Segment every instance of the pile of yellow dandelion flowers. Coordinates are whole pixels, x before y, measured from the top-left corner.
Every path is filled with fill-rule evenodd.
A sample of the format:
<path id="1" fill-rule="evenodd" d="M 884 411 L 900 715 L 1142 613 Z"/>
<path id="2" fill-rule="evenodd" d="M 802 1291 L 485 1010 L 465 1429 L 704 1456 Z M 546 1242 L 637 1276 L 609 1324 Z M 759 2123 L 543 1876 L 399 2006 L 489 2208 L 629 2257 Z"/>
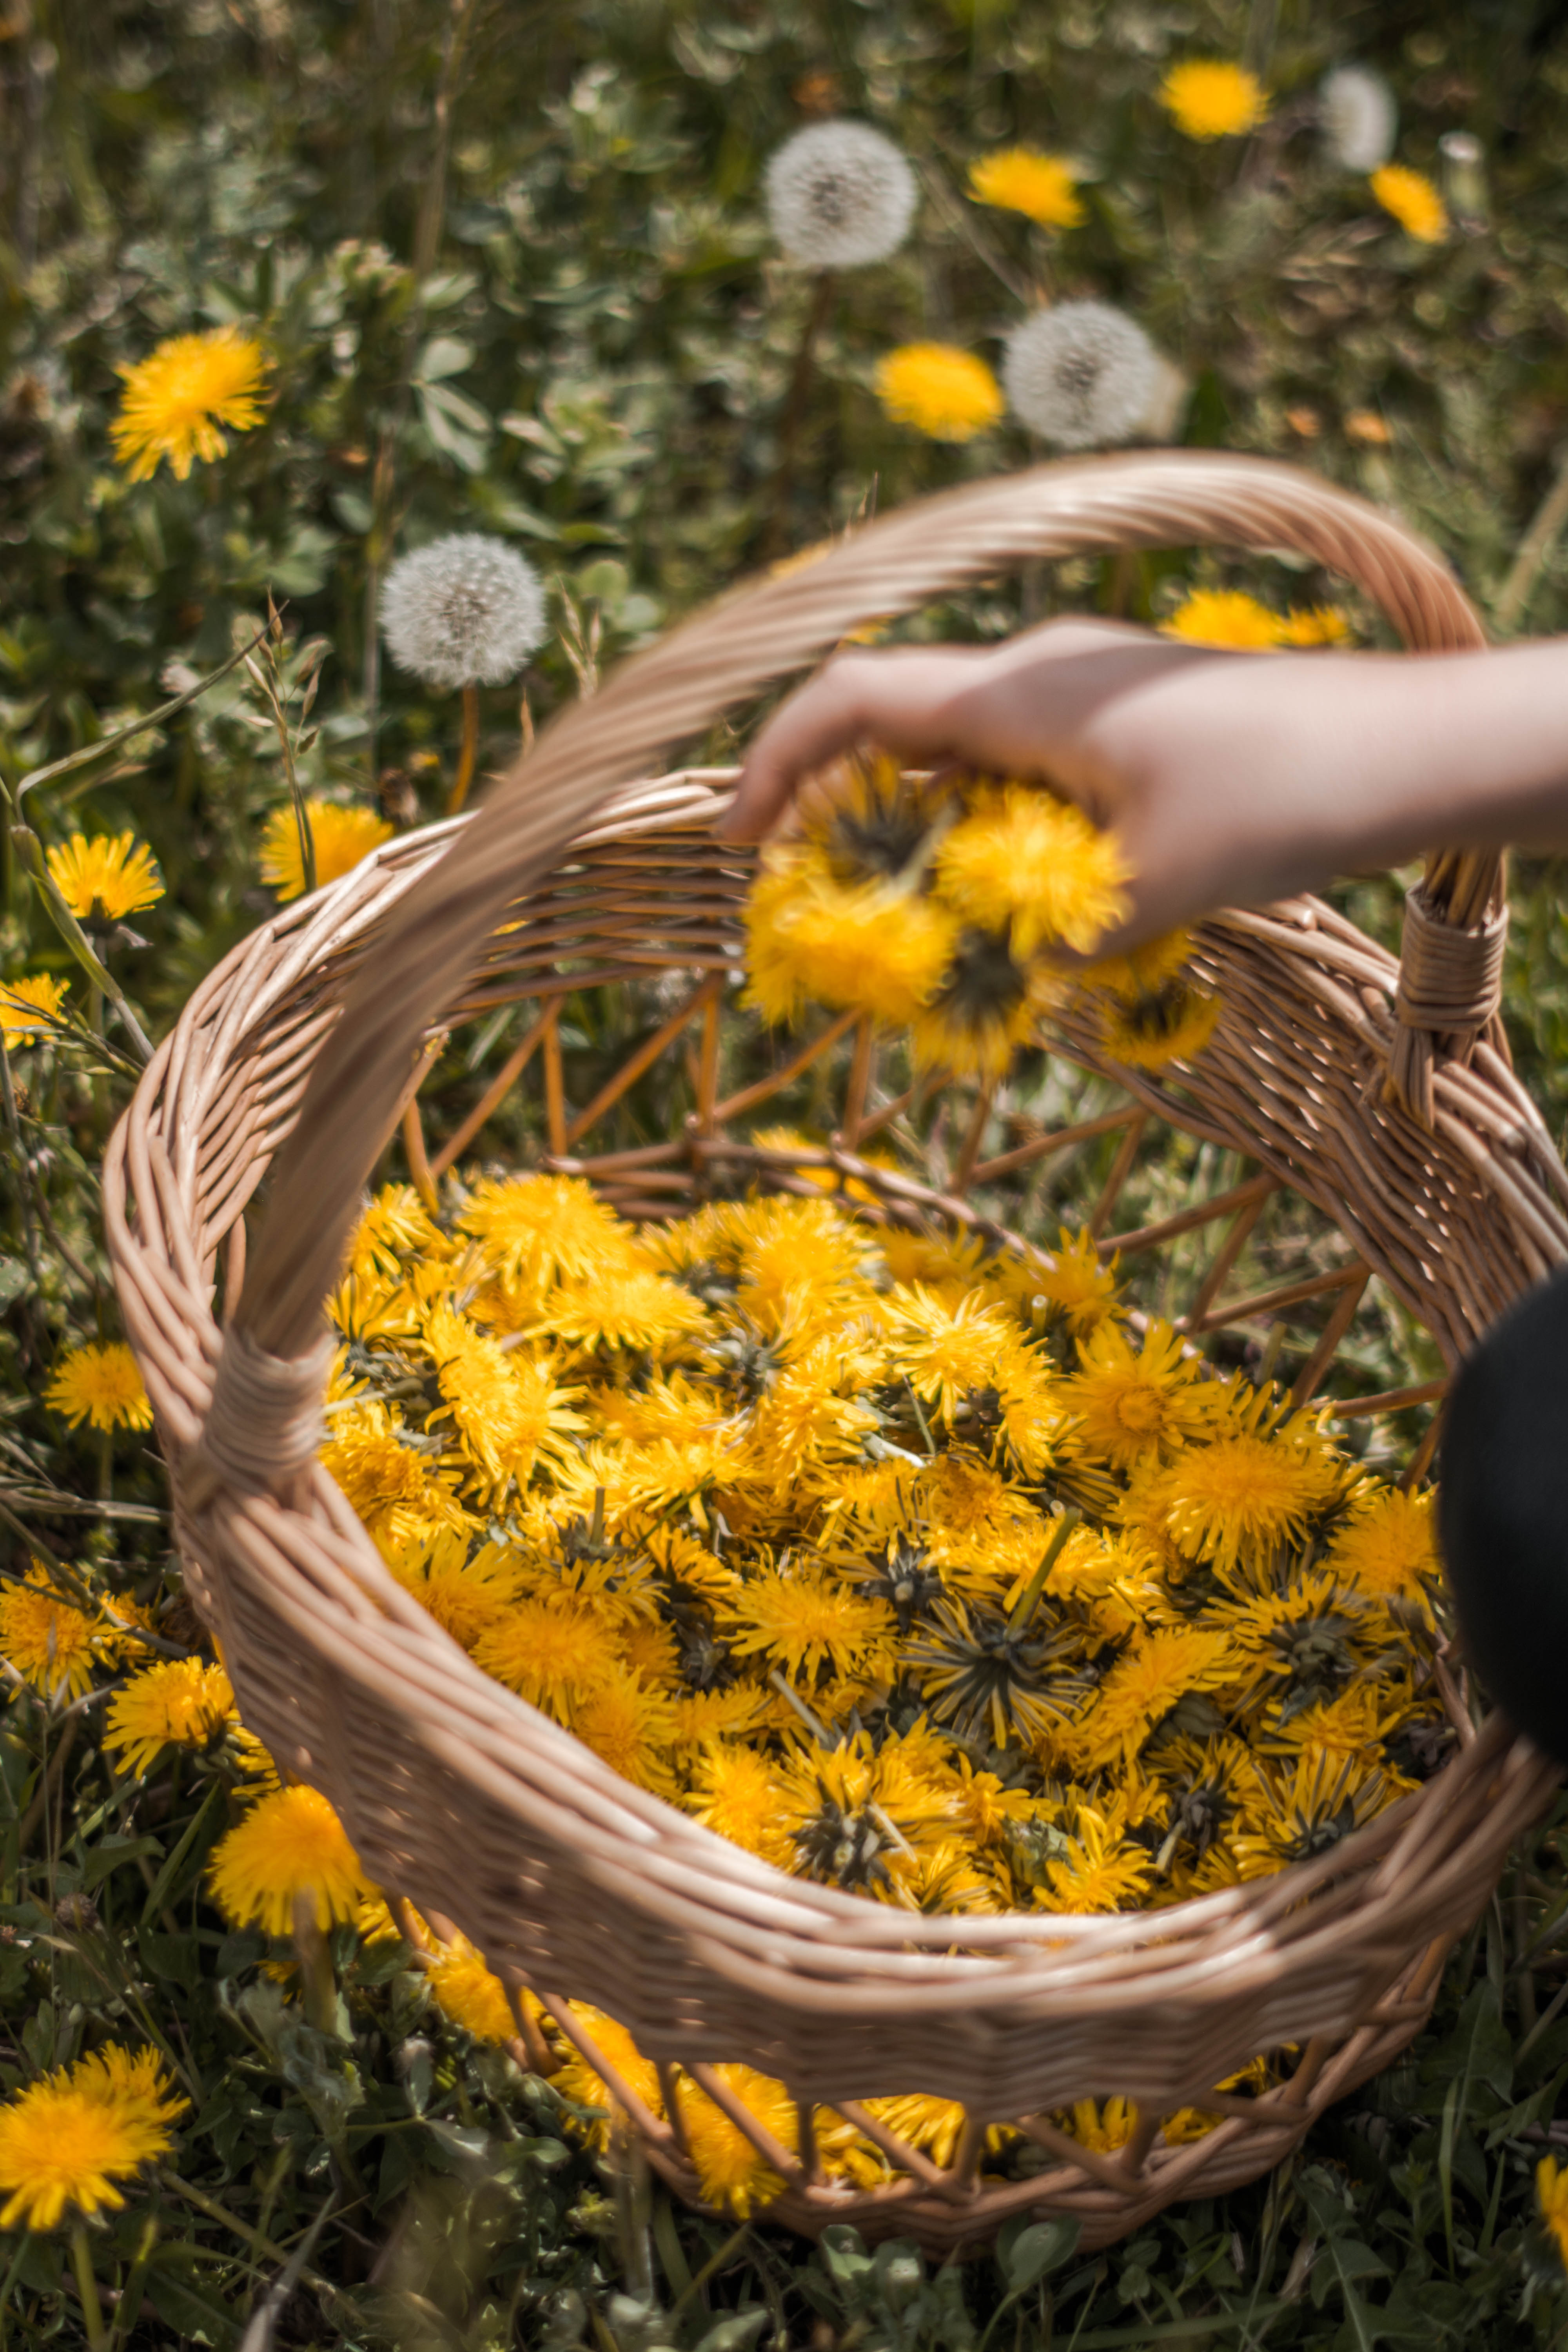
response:
<path id="1" fill-rule="evenodd" d="M 932 781 L 903 777 L 890 760 L 875 756 L 842 762 L 797 837 L 769 848 L 747 909 L 749 998 L 771 1022 L 794 1021 L 808 1003 L 856 1011 L 891 1029 L 909 1031 L 917 1068 L 999 1080 L 1053 1010 L 1087 989 L 1108 1051 L 1133 1066 L 1158 1068 L 1196 1056 L 1211 1037 L 1221 1009 L 1189 976 L 1190 940 L 1178 933 L 1135 959 L 1117 959 L 1071 977 L 1061 955 L 1088 956 L 1124 914 L 1128 868 L 1114 835 L 1097 830 L 1081 812 L 1037 785 L 958 773 Z"/>
<path id="2" fill-rule="evenodd" d="M 1083 1234 L 1025 1257 L 862 1223 L 827 1194 L 716 1202 L 658 1228 L 630 1227 L 577 1180 L 542 1174 L 456 1183 L 438 1220 L 407 1186 L 384 1189 L 360 1225 L 332 1309 L 341 1342 L 323 1457 L 400 1583 L 479 1666 L 574 1734 L 606 1766 L 781 1870 L 905 1909 L 977 1914 L 1151 1909 L 1266 1874 L 1332 1844 L 1415 1785 L 1441 1739 L 1441 1716 L 1419 1659 L 1434 1637 L 1432 1505 L 1369 1476 L 1331 1443 L 1321 1416 L 1210 1366 L 1173 1327 L 1121 1310 L 1114 1264 Z M 405 1909 L 393 1920 L 324 1798 L 258 1778 L 211 1864 L 212 1890 L 229 1918 L 287 1939 L 306 1908 L 319 1927 L 411 1935 L 433 1999 L 467 2032 L 549 2057 L 566 2099 L 604 2117 L 613 2099 L 602 2065 L 657 2115 L 673 2099 L 706 2196 L 740 2215 L 764 2210 L 781 2183 L 731 2115 L 679 2071 L 663 2080 L 618 2023 L 579 2003 L 564 2026 Z M 238 1738 L 219 1670 L 154 1665 L 117 1693 L 110 1731 L 132 1764 L 175 1743 Z M 954 901 L 977 921 L 1014 920 L 992 863 L 952 824 L 940 838 Z M 793 2149 L 796 2116 L 784 2086 L 740 2064 L 718 2070 L 724 2091 Z M 878 2119 L 939 2158 L 963 2120 L 948 2101 L 874 2101 Z M 830 2177 L 868 2187 L 893 2177 L 878 2147 L 846 2124 L 819 2146 Z M 1129 2117 L 1115 2101 L 1063 2112 L 1059 2124 L 1097 2147 L 1120 2146 Z M 1030 923 L 1089 924 L 1083 899 L 1058 907 L 1034 881 Z M 998 2128 L 985 2165 L 1004 2178 L 1021 2148 Z M 1216 2120 L 1193 2110 L 1168 2128 L 1194 2138 Z"/>

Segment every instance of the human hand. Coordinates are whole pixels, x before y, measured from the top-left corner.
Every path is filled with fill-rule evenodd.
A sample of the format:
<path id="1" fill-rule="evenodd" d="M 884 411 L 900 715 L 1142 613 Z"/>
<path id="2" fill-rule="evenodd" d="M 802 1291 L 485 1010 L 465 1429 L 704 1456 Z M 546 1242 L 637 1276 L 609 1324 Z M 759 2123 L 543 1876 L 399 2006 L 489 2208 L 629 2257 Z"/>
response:
<path id="1" fill-rule="evenodd" d="M 1060 619 L 992 648 L 906 648 L 839 654 L 779 709 L 751 748 L 722 833 L 748 841 L 795 824 L 815 796 L 833 790 L 829 763 L 856 744 L 876 744 L 915 766 L 957 761 L 994 774 L 1040 778 L 1118 835 L 1133 871 L 1126 926 L 1105 948 L 1132 946 L 1226 903 L 1255 903 L 1321 885 L 1338 868 L 1411 853 L 1399 826 L 1419 822 L 1419 808 L 1393 807 L 1378 776 L 1375 738 L 1396 722 L 1388 702 L 1391 674 L 1420 667 L 1372 656 L 1237 653 L 1193 646 L 1131 626 L 1090 619 Z"/>

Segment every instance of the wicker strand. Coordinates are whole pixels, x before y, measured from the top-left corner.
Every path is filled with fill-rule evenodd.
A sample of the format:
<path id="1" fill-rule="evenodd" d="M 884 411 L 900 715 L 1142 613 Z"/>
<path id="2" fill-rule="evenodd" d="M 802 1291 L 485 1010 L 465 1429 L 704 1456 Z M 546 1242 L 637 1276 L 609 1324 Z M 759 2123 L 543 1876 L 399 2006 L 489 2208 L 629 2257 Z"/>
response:
<path id="1" fill-rule="evenodd" d="M 1420 1036 L 1440 1039 L 1453 1058 L 1468 1062 L 1477 1038 L 1498 1020 L 1509 919 L 1505 905 L 1493 908 L 1479 924 L 1458 929 L 1432 902 L 1425 883 L 1406 894 L 1395 1014 L 1400 1026 L 1393 1045 L 1387 1082 L 1391 1094 L 1416 1115 L 1428 1130 L 1434 1126 L 1436 1071 L 1430 1053 L 1422 1054 L 1414 1041 Z"/>

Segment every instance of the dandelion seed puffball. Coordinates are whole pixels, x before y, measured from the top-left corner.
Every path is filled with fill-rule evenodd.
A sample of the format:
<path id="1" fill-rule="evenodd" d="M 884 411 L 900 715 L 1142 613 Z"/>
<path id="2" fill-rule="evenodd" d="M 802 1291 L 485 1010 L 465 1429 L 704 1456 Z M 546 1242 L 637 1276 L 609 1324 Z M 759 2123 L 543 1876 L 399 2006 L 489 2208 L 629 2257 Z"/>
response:
<path id="1" fill-rule="evenodd" d="M 808 126 L 793 136 L 771 159 L 764 189 L 771 225 L 788 258 L 803 266 L 819 268 L 862 266 L 884 260 L 900 246 L 908 234 L 918 196 L 914 174 L 905 158 L 888 138 L 867 124 L 848 120 L 833 120 Z"/>
<path id="2" fill-rule="evenodd" d="M 1363 66 L 1348 65 L 1329 72 L 1319 92 L 1321 122 L 1324 141 L 1333 163 L 1344 171 L 1368 174 L 1387 162 L 1393 152 L 1397 132 L 1397 107 L 1392 89 L 1380 75 Z"/>
<path id="3" fill-rule="evenodd" d="M 1161 383 L 1162 362 L 1155 346 L 1132 319 L 1110 305 L 1089 299 L 1069 301 L 1034 313 L 1008 336 L 1003 372 L 1004 384 L 1015 414 L 1036 433 L 1062 448 L 1078 449 L 1127 441 L 1145 425 Z"/>
<path id="4" fill-rule="evenodd" d="M 383 597 L 382 623 L 387 645 L 396 664 L 436 688 L 455 688 L 475 683 L 503 684 L 516 676 L 545 634 L 544 593 L 533 567 L 503 542 L 482 534 L 458 533 L 447 536 L 402 559 L 389 571 Z"/>

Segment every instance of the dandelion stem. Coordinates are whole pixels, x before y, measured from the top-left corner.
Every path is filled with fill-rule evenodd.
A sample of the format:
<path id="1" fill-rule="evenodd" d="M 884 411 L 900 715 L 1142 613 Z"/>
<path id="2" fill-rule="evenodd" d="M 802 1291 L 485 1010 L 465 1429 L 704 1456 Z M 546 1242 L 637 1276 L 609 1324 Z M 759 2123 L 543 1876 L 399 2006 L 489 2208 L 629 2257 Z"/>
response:
<path id="1" fill-rule="evenodd" d="M 477 759 L 479 722 L 479 702 L 478 686 L 470 681 L 462 688 L 462 732 L 459 761 L 447 803 L 447 815 L 456 814 L 464 807 L 471 783 Z"/>
<path id="2" fill-rule="evenodd" d="M 813 375 L 816 346 L 830 314 L 836 289 L 834 272 L 825 269 L 818 272 L 795 357 L 780 429 L 778 464 L 774 485 L 772 513 L 763 549 L 764 560 L 774 559 L 787 551 L 791 538 L 790 520 L 795 478 L 796 455 Z"/>
<path id="3" fill-rule="evenodd" d="M 1083 1518 L 1082 1510 L 1075 1507 L 1066 1511 L 1058 1521 L 1043 1558 L 1009 1617 L 1009 1632 L 1016 1634 L 1023 1632 L 1030 1622 L 1041 1598 L 1047 1579 L 1071 1534 Z"/>
<path id="4" fill-rule="evenodd" d="M 107 2341 L 101 2307 L 85 2223 L 79 2221 L 73 2225 L 71 2232 L 72 2259 L 80 2298 L 89 2352 L 106 2352 Z"/>

